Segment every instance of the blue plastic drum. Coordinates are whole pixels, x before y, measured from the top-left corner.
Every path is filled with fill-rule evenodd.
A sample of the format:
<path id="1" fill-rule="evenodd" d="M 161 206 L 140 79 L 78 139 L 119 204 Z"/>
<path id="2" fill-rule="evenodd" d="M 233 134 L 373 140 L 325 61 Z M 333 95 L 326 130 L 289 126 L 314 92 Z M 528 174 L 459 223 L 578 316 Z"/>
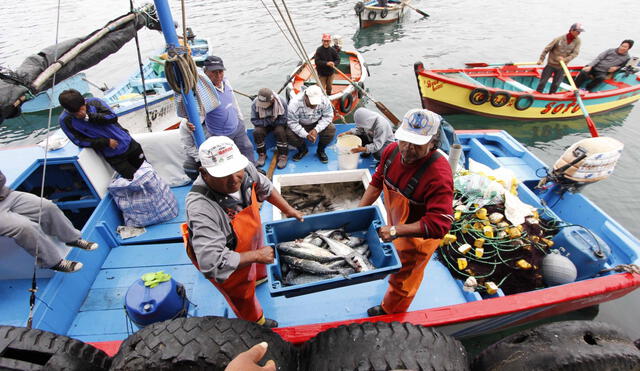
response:
<path id="1" fill-rule="evenodd" d="M 139 326 L 143 327 L 149 324 L 185 316 L 188 309 L 188 300 L 187 300 L 184 286 L 171 278 L 170 280 L 160 283 L 153 288 L 145 287 L 143 279 L 138 279 L 131 285 L 127 291 L 125 299 L 125 305 L 126 311 L 130 319 Z"/>
<path id="2" fill-rule="evenodd" d="M 603 240 L 588 229 L 580 226 L 569 226 L 561 229 L 559 233 L 553 238 L 554 244 L 554 248 L 563 248 L 567 251 L 562 255 L 566 255 L 575 265 L 578 273 L 577 280 L 592 278 L 595 276 L 604 268 L 611 253 L 610 247 Z"/>

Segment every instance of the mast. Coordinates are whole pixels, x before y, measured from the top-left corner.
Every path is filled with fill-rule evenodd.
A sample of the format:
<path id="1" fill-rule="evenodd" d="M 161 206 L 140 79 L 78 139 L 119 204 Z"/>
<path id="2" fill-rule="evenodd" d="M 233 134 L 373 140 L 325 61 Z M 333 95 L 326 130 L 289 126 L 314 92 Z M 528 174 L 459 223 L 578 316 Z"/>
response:
<path id="1" fill-rule="evenodd" d="M 155 7 L 165 40 L 167 44 L 167 50 L 179 50 L 179 43 L 175 29 L 174 23 L 168 2 L 167 0 L 154 0 Z M 195 128 L 194 136 L 197 148 L 206 140 L 199 115 L 198 109 L 193 90 L 191 90 L 187 93 L 182 92 L 183 101 L 189 121 L 194 124 Z M 176 67 L 175 75 L 182 86 L 183 80 L 182 75 Z"/>

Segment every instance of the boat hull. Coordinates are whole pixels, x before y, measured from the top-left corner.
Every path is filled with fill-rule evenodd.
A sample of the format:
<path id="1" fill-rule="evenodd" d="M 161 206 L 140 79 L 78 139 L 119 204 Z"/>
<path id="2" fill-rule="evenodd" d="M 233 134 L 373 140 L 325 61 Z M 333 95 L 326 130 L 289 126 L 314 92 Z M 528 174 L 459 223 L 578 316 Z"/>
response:
<path id="1" fill-rule="evenodd" d="M 416 63 L 415 70 L 422 106 L 440 114 L 466 113 L 511 120 L 558 120 L 582 117 L 583 114 L 573 92 L 565 90 L 555 94 L 540 94 L 515 81 L 514 77 L 535 81 L 542 68 L 521 68 L 506 66 L 495 68 L 452 70 L 425 70 L 421 63 Z M 610 111 L 631 104 L 640 99 L 640 78 L 634 76 L 623 81 L 607 80 L 608 86 L 616 86 L 611 89 L 583 93 L 581 96 L 586 108 L 591 115 Z M 519 90 L 509 90 L 510 84 L 517 86 Z M 573 73 L 577 74 L 578 67 L 573 67 Z M 482 80 L 485 84 L 477 83 Z M 490 80 L 495 76 L 495 81 Z"/>
<path id="2" fill-rule="evenodd" d="M 385 8 L 374 5 L 377 4 L 376 0 L 372 1 L 369 1 L 364 7 L 363 11 L 359 14 L 358 13 L 360 28 L 366 28 L 381 24 L 385 24 L 397 22 L 403 17 L 406 6 L 399 2 L 389 2 L 389 5 Z"/>

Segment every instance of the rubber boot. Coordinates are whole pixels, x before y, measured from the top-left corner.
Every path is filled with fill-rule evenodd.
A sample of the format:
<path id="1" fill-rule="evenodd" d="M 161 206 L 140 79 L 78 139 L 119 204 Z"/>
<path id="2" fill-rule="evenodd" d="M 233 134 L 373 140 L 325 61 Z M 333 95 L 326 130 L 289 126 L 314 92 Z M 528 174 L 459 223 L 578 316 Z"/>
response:
<path id="1" fill-rule="evenodd" d="M 306 143 L 299 147 L 298 146 L 298 151 L 293 157 L 293 161 L 299 161 L 308 153 L 308 149 Z"/>
<path id="2" fill-rule="evenodd" d="M 322 146 L 321 148 L 319 145 L 316 153 L 322 163 L 328 163 L 328 157 L 325 151 L 326 146 Z"/>
<path id="3" fill-rule="evenodd" d="M 266 162 L 267 155 L 266 154 L 266 148 L 262 147 L 264 148 L 259 148 L 257 149 L 258 155 L 259 155 L 256 163 L 256 167 L 263 167 Z"/>
<path id="4" fill-rule="evenodd" d="M 286 147 L 280 147 L 279 145 L 278 149 L 277 166 L 278 169 L 282 169 L 285 168 L 288 160 L 288 148 Z"/>

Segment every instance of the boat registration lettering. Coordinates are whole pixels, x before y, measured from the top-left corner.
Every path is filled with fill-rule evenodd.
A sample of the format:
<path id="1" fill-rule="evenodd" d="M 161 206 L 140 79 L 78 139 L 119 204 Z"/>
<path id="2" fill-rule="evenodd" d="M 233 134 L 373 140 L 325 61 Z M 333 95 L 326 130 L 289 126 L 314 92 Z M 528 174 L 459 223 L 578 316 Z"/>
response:
<path id="1" fill-rule="evenodd" d="M 440 81 L 434 80 L 426 80 L 426 87 L 432 89 L 432 91 L 435 91 L 443 87 L 444 85 L 444 83 Z"/>
<path id="2" fill-rule="evenodd" d="M 561 103 L 556 105 L 556 102 L 549 102 L 545 107 L 539 114 L 546 114 L 550 112 L 554 114 L 562 113 L 563 114 L 571 110 L 571 113 L 575 113 L 580 110 L 580 106 L 575 103 L 576 102 L 571 102 L 567 104 Z"/>

